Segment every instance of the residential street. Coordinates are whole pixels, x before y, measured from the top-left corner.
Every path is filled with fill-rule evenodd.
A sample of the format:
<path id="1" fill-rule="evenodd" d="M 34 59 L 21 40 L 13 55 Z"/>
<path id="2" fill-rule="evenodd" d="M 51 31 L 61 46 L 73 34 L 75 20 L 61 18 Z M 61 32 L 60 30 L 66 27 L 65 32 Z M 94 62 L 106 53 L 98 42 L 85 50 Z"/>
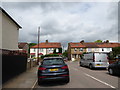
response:
<path id="1" fill-rule="evenodd" d="M 19 0 L 1 0 L 0 3 L 0 36 L 0 48 L 1 74 L 0 85 L 2 90 L 13 89 L 21 89 L 25 90 L 30 89 L 30 90 L 55 89 L 88 89 L 97 89 L 104 90 L 102 89 L 115 90 L 120 90 L 120 29 L 120 25 L 118 25 L 118 21 L 120 21 L 120 4 L 119 0 L 45 0 L 36 0 L 32 1 L 26 0 L 21 1 Z"/>
<path id="2" fill-rule="evenodd" d="M 116 76 L 112 76 L 108 74 L 107 70 L 91 70 L 88 68 L 84 67 L 80 67 L 78 63 L 79 62 L 67 62 L 68 65 L 70 70 L 70 82 L 66 84 L 61 82 L 53 82 L 45 83 L 41 85 L 40 86 L 36 83 L 34 87 L 35 89 L 36 90 L 38 88 L 118 88 L 118 77 Z"/>

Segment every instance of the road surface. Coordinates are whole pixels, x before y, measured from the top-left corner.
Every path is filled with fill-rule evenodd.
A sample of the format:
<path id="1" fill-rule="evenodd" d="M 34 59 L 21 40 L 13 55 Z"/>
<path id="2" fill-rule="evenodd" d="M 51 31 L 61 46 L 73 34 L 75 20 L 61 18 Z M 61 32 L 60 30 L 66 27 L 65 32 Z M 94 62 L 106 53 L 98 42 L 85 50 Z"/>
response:
<path id="1" fill-rule="evenodd" d="M 91 70 L 88 68 L 84 67 L 80 67 L 78 62 L 67 62 L 70 72 L 70 82 L 66 84 L 61 82 L 51 82 L 45 83 L 41 85 L 38 85 L 36 82 L 33 87 L 34 89 L 35 90 L 39 89 L 40 88 L 112 88 L 110 89 L 118 88 L 118 81 L 119 81 L 117 76 L 113 76 L 109 75 L 107 70 L 101 70 L 95 69 L 97 70 Z"/>

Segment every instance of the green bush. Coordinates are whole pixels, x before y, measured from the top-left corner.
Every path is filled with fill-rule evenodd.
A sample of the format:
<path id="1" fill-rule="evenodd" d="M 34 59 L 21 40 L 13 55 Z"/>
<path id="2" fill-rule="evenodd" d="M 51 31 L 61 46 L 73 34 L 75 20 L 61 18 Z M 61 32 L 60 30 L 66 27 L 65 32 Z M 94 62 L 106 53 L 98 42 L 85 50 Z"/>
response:
<path id="1" fill-rule="evenodd" d="M 49 54 L 45 55 L 42 55 L 41 58 L 42 59 L 45 57 L 55 57 L 56 55 L 56 57 L 60 55 L 57 54 Z"/>
<path id="2" fill-rule="evenodd" d="M 116 57 L 116 55 L 120 54 L 120 47 L 115 47 L 111 50 L 113 50 L 112 53 L 113 51 L 113 56 Z"/>

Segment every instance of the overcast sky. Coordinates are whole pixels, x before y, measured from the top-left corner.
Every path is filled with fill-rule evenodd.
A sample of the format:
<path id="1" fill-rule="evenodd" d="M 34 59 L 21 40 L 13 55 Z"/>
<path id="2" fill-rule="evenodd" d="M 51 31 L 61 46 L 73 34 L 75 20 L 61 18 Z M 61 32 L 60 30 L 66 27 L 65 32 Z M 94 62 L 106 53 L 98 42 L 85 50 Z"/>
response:
<path id="1" fill-rule="evenodd" d="M 43 42 L 48 39 L 51 42 L 60 42 L 66 47 L 68 42 L 79 42 L 82 40 L 84 40 L 86 42 L 92 42 L 99 39 L 105 41 L 105 40 L 109 40 L 112 42 L 117 42 L 118 40 L 118 3 L 116 2 L 69 2 L 22 2 L 4 2 L 3 1 L 2 6 L 9 14 L 11 16 L 22 26 L 22 28 L 19 33 L 19 41 L 24 42 L 37 42 L 37 34 L 38 26 L 42 27 L 41 28 L 40 33 L 40 41 Z"/>

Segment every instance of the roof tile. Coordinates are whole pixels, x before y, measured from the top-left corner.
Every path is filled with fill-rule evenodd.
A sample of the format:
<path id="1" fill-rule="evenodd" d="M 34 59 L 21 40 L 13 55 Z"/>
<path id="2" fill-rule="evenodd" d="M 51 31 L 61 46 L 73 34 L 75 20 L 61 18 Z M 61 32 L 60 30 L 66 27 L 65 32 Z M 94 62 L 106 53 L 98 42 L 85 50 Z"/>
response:
<path id="1" fill-rule="evenodd" d="M 50 43 L 39 43 L 39 47 L 42 48 L 61 48 L 61 43 L 52 43 L 48 42 Z M 32 46 L 31 48 L 38 48 L 38 45 L 34 45 L 36 46 Z"/>
<path id="2" fill-rule="evenodd" d="M 71 41 L 70 46 L 72 48 L 109 48 L 116 47 L 120 47 L 120 43 L 97 43 L 93 42 L 87 43 L 72 43 Z"/>

